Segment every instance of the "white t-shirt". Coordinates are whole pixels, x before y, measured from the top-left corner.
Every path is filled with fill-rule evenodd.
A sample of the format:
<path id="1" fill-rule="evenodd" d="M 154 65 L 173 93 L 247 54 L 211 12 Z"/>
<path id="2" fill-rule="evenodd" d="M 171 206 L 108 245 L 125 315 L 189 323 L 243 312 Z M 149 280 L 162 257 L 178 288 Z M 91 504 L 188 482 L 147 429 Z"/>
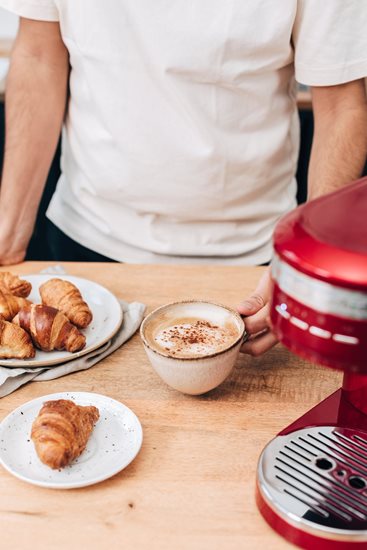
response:
<path id="1" fill-rule="evenodd" d="M 294 79 L 309 85 L 333 85 L 367 76 L 367 1 L 354 0 L 175 0 L 0 0 L 0 5 L 24 17 L 60 22 L 63 39 L 70 53 L 71 73 L 70 82 L 71 96 L 63 137 L 62 175 L 48 211 L 48 217 L 65 233 L 83 245 L 116 260 L 132 262 L 217 262 L 231 264 L 255 264 L 269 261 L 272 251 L 272 231 L 279 217 L 295 206 L 295 173 L 299 141 Z"/>

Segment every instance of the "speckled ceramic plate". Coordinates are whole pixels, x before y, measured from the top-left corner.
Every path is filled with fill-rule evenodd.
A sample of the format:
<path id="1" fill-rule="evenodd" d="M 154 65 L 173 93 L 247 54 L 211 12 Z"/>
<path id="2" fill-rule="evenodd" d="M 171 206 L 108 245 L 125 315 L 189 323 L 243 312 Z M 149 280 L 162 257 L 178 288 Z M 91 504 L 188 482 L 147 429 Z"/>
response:
<path id="1" fill-rule="evenodd" d="M 82 330 L 86 337 L 86 347 L 81 351 L 74 353 L 63 351 L 44 352 L 37 349 L 35 358 L 26 360 L 8 359 L 0 359 L 0 365 L 8 367 L 40 367 L 56 365 L 69 361 L 86 354 L 98 348 L 111 339 L 121 326 L 123 319 L 123 315 L 121 305 L 115 296 L 108 290 L 104 287 L 92 281 L 74 276 L 37 274 L 37 275 L 20 276 L 32 284 L 32 291 L 28 299 L 35 303 L 40 303 L 41 301 L 38 290 L 41 284 L 52 278 L 58 278 L 69 281 L 76 285 L 80 291 L 84 299 L 88 304 L 93 314 L 93 319 L 90 325 L 86 329 Z"/>
<path id="2" fill-rule="evenodd" d="M 114 475 L 131 463 L 138 453 L 141 447 L 143 437 L 141 424 L 135 414 L 123 404 L 111 398 L 98 394 L 82 392 L 66 392 L 47 395 L 28 402 L 15 410 L 0 423 L 0 462 L 5 469 L 15 476 L 32 484 L 44 487 L 58 489 L 69 489 L 83 487 L 100 482 Z M 72 464 L 60 470 L 53 470 L 40 461 L 30 437 L 32 423 L 38 414 L 44 402 L 57 399 L 69 399 L 80 405 L 94 405 L 99 409 L 100 417 L 89 439 L 86 449 Z"/>

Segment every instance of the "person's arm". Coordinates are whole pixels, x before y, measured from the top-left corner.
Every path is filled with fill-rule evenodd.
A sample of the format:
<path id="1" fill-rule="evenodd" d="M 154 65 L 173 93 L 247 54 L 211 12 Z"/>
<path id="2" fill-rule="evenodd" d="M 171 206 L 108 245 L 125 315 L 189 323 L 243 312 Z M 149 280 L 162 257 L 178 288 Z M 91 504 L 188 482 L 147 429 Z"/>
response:
<path id="1" fill-rule="evenodd" d="M 340 187 L 358 178 L 361 174 L 365 164 L 367 155 L 367 115 L 366 92 L 364 80 L 358 80 L 338 86 L 312 88 L 312 98 L 314 117 L 314 134 L 308 179 L 308 198 L 311 199 L 336 190 Z"/>
<path id="2" fill-rule="evenodd" d="M 308 198 L 312 199 L 333 191 L 359 177 L 365 164 L 367 152 L 367 108 L 365 88 L 363 79 L 346 84 L 329 87 L 314 87 L 312 91 L 315 128 L 308 178 Z M 246 316 L 245 323 L 250 339 L 242 347 L 241 351 L 257 357 L 272 347 L 278 341 L 269 328 L 269 304 L 271 289 L 270 274 L 268 269 L 261 279 L 253 294 L 237 307 L 240 314 Z"/>
<path id="3" fill-rule="evenodd" d="M 68 53 L 62 40 L 58 23 L 38 21 L 22 18 L 12 54 L 6 89 L 6 127 L 4 160 L 0 190 L 0 266 L 20 262 L 24 259 L 27 247 L 32 234 L 39 204 L 51 162 L 56 149 L 65 112 L 67 97 L 69 66 Z"/>

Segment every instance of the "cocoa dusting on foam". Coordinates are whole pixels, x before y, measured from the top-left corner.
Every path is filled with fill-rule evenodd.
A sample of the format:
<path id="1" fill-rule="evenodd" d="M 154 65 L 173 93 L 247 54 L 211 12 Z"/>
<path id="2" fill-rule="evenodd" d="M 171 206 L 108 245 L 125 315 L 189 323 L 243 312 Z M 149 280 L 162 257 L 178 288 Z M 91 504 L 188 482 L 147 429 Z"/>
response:
<path id="1" fill-rule="evenodd" d="M 224 327 L 219 326 L 202 319 L 198 319 L 190 322 L 179 322 L 173 325 L 160 330 L 155 336 L 154 339 L 157 346 L 167 352 L 172 356 L 184 358 L 203 356 L 221 351 L 231 345 L 236 338 L 238 332 L 232 325 Z"/>

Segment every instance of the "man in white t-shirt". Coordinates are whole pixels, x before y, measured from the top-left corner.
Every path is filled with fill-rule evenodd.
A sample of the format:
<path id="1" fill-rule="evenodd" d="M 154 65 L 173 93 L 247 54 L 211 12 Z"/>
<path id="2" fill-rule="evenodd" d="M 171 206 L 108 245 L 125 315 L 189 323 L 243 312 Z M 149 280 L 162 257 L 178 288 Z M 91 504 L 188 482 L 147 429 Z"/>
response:
<path id="1" fill-rule="evenodd" d="M 264 264 L 272 258 L 272 232 L 279 217 L 295 207 L 295 175 L 299 134 L 294 79 L 312 87 L 315 122 L 315 135 L 309 175 L 309 194 L 311 198 L 346 184 L 360 174 L 366 157 L 367 127 L 366 99 L 363 79 L 367 74 L 367 3 L 359 0 L 213 0 L 131 0 L 104 2 L 97 0 L 0 0 L 0 5 L 21 16 L 20 28 L 13 53 L 7 88 L 7 125 L 6 150 L 0 197 L 0 264 L 19 262 L 24 258 L 47 174 L 63 122 L 62 174 L 46 215 L 67 239 L 100 255 L 122 262 L 146 262 Z M 244 346 L 244 351 L 260 354 L 276 341 L 267 328 L 268 277 L 264 277 L 254 295 L 238 306 L 253 339 Z"/>

